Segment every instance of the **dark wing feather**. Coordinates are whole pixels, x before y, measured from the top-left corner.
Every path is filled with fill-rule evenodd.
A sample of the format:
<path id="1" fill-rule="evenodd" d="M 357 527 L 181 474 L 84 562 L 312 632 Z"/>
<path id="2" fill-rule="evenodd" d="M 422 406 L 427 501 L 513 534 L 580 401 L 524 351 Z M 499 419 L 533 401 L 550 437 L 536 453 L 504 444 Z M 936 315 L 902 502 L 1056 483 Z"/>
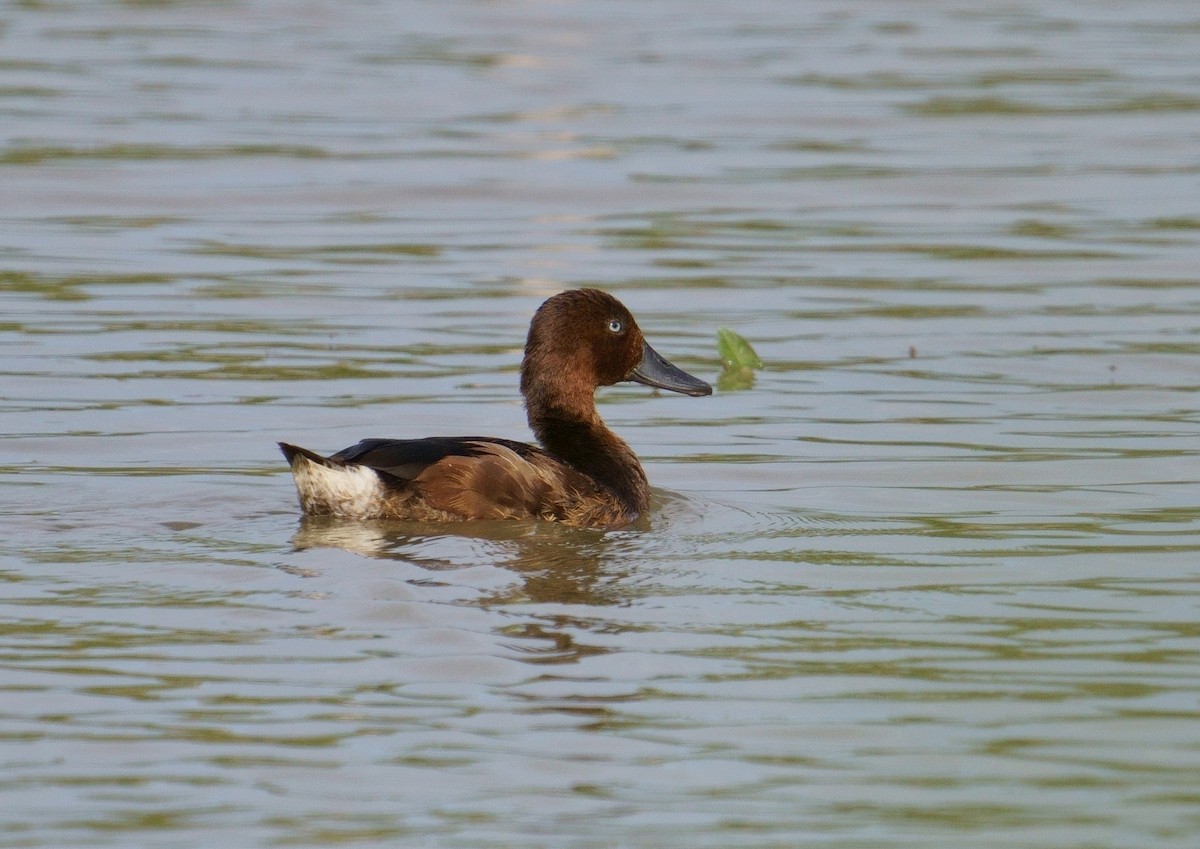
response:
<path id="1" fill-rule="evenodd" d="M 338 462 L 364 465 L 406 481 L 413 480 L 428 468 L 449 457 L 478 457 L 485 453 L 484 446 L 489 443 L 503 446 L 524 458 L 542 453 L 532 446 L 510 440 L 482 437 L 433 437 L 421 439 L 393 439 L 375 438 L 365 439 L 332 455 L 330 459 Z"/>

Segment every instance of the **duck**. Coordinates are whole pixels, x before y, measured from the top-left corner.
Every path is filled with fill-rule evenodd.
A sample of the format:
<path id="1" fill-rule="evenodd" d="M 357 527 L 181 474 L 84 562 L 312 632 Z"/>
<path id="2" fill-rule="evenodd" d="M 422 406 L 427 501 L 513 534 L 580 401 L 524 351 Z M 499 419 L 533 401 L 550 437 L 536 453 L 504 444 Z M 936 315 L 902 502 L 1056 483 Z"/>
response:
<path id="1" fill-rule="evenodd" d="M 368 438 L 327 457 L 285 441 L 278 444 L 290 466 L 303 514 L 355 520 L 393 519 L 427 523 L 512 519 L 549 521 L 577 527 L 608 529 L 623 528 L 648 513 L 651 487 L 634 450 L 605 424 L 595 405 L 596 389 L 626 381 L 696 397 L 711 395 L 712 386 L 667 361 L 647 343 L 631 312 L 612 294 L 593 288 L 563 291 L 544 301 L 531 319 L 520 370 L 520 386 L 529 425 L 539 445 L 495 437 L 438 436 L 413 439 Z"/>

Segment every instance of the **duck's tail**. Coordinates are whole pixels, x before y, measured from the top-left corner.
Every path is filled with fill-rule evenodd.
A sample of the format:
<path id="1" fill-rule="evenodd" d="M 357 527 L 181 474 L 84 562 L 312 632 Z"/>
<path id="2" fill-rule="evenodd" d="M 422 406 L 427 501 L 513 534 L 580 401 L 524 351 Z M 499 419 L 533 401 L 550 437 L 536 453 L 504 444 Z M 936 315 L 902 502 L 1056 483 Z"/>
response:
<path id="1" fill-rule="evenodd" d="M 308 449 L 284 442 L 277 443 L 291 467 L 295 470 L 297 466 L 297 456 L 316 464 L 333 469 L 343 468 L 343 466 Z"/>
<path id="2" fill-rule="evenodd" d="M 332 515 L 353 518 L 374 518 L 380 514 L 385 496 L 384 484 L 376 470 L 357 464 L 345 464 L 322 456 L 302 447 L 280 442 L 279 446 L 291 467 L 302 509 L 309 515 Z"/>

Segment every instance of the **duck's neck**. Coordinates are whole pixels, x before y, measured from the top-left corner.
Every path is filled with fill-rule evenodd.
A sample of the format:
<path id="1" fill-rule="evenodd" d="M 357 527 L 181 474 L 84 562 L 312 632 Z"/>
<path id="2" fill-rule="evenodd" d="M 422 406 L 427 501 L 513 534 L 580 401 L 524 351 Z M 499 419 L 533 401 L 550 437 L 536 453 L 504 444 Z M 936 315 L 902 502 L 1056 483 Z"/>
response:
<path id="1" fill-rule="evenodd" d="M 647 510 L 649 503 L 649 486 L 645 473 L 631 448 L 605 425 L 591 402 L 586 410 L 574 410 L 557 407 L 528 407 L 529 425 L 546 451 L 591 478 L 614 494 L 629 511 L 640 514 Z"/>

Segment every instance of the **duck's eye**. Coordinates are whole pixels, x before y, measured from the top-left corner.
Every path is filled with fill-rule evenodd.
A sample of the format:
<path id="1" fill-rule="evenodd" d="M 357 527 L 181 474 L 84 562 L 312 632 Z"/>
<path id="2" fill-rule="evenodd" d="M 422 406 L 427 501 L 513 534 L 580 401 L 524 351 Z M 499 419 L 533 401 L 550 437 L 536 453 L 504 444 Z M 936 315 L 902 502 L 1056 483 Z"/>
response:
<path id="1" fill-rule="evenodd" d="M 623 323 L 618 319 L 613 318 L 609 321 L 607 326 L 610 331 L 614 333 L 621 333 L 624 328 Z"/>

